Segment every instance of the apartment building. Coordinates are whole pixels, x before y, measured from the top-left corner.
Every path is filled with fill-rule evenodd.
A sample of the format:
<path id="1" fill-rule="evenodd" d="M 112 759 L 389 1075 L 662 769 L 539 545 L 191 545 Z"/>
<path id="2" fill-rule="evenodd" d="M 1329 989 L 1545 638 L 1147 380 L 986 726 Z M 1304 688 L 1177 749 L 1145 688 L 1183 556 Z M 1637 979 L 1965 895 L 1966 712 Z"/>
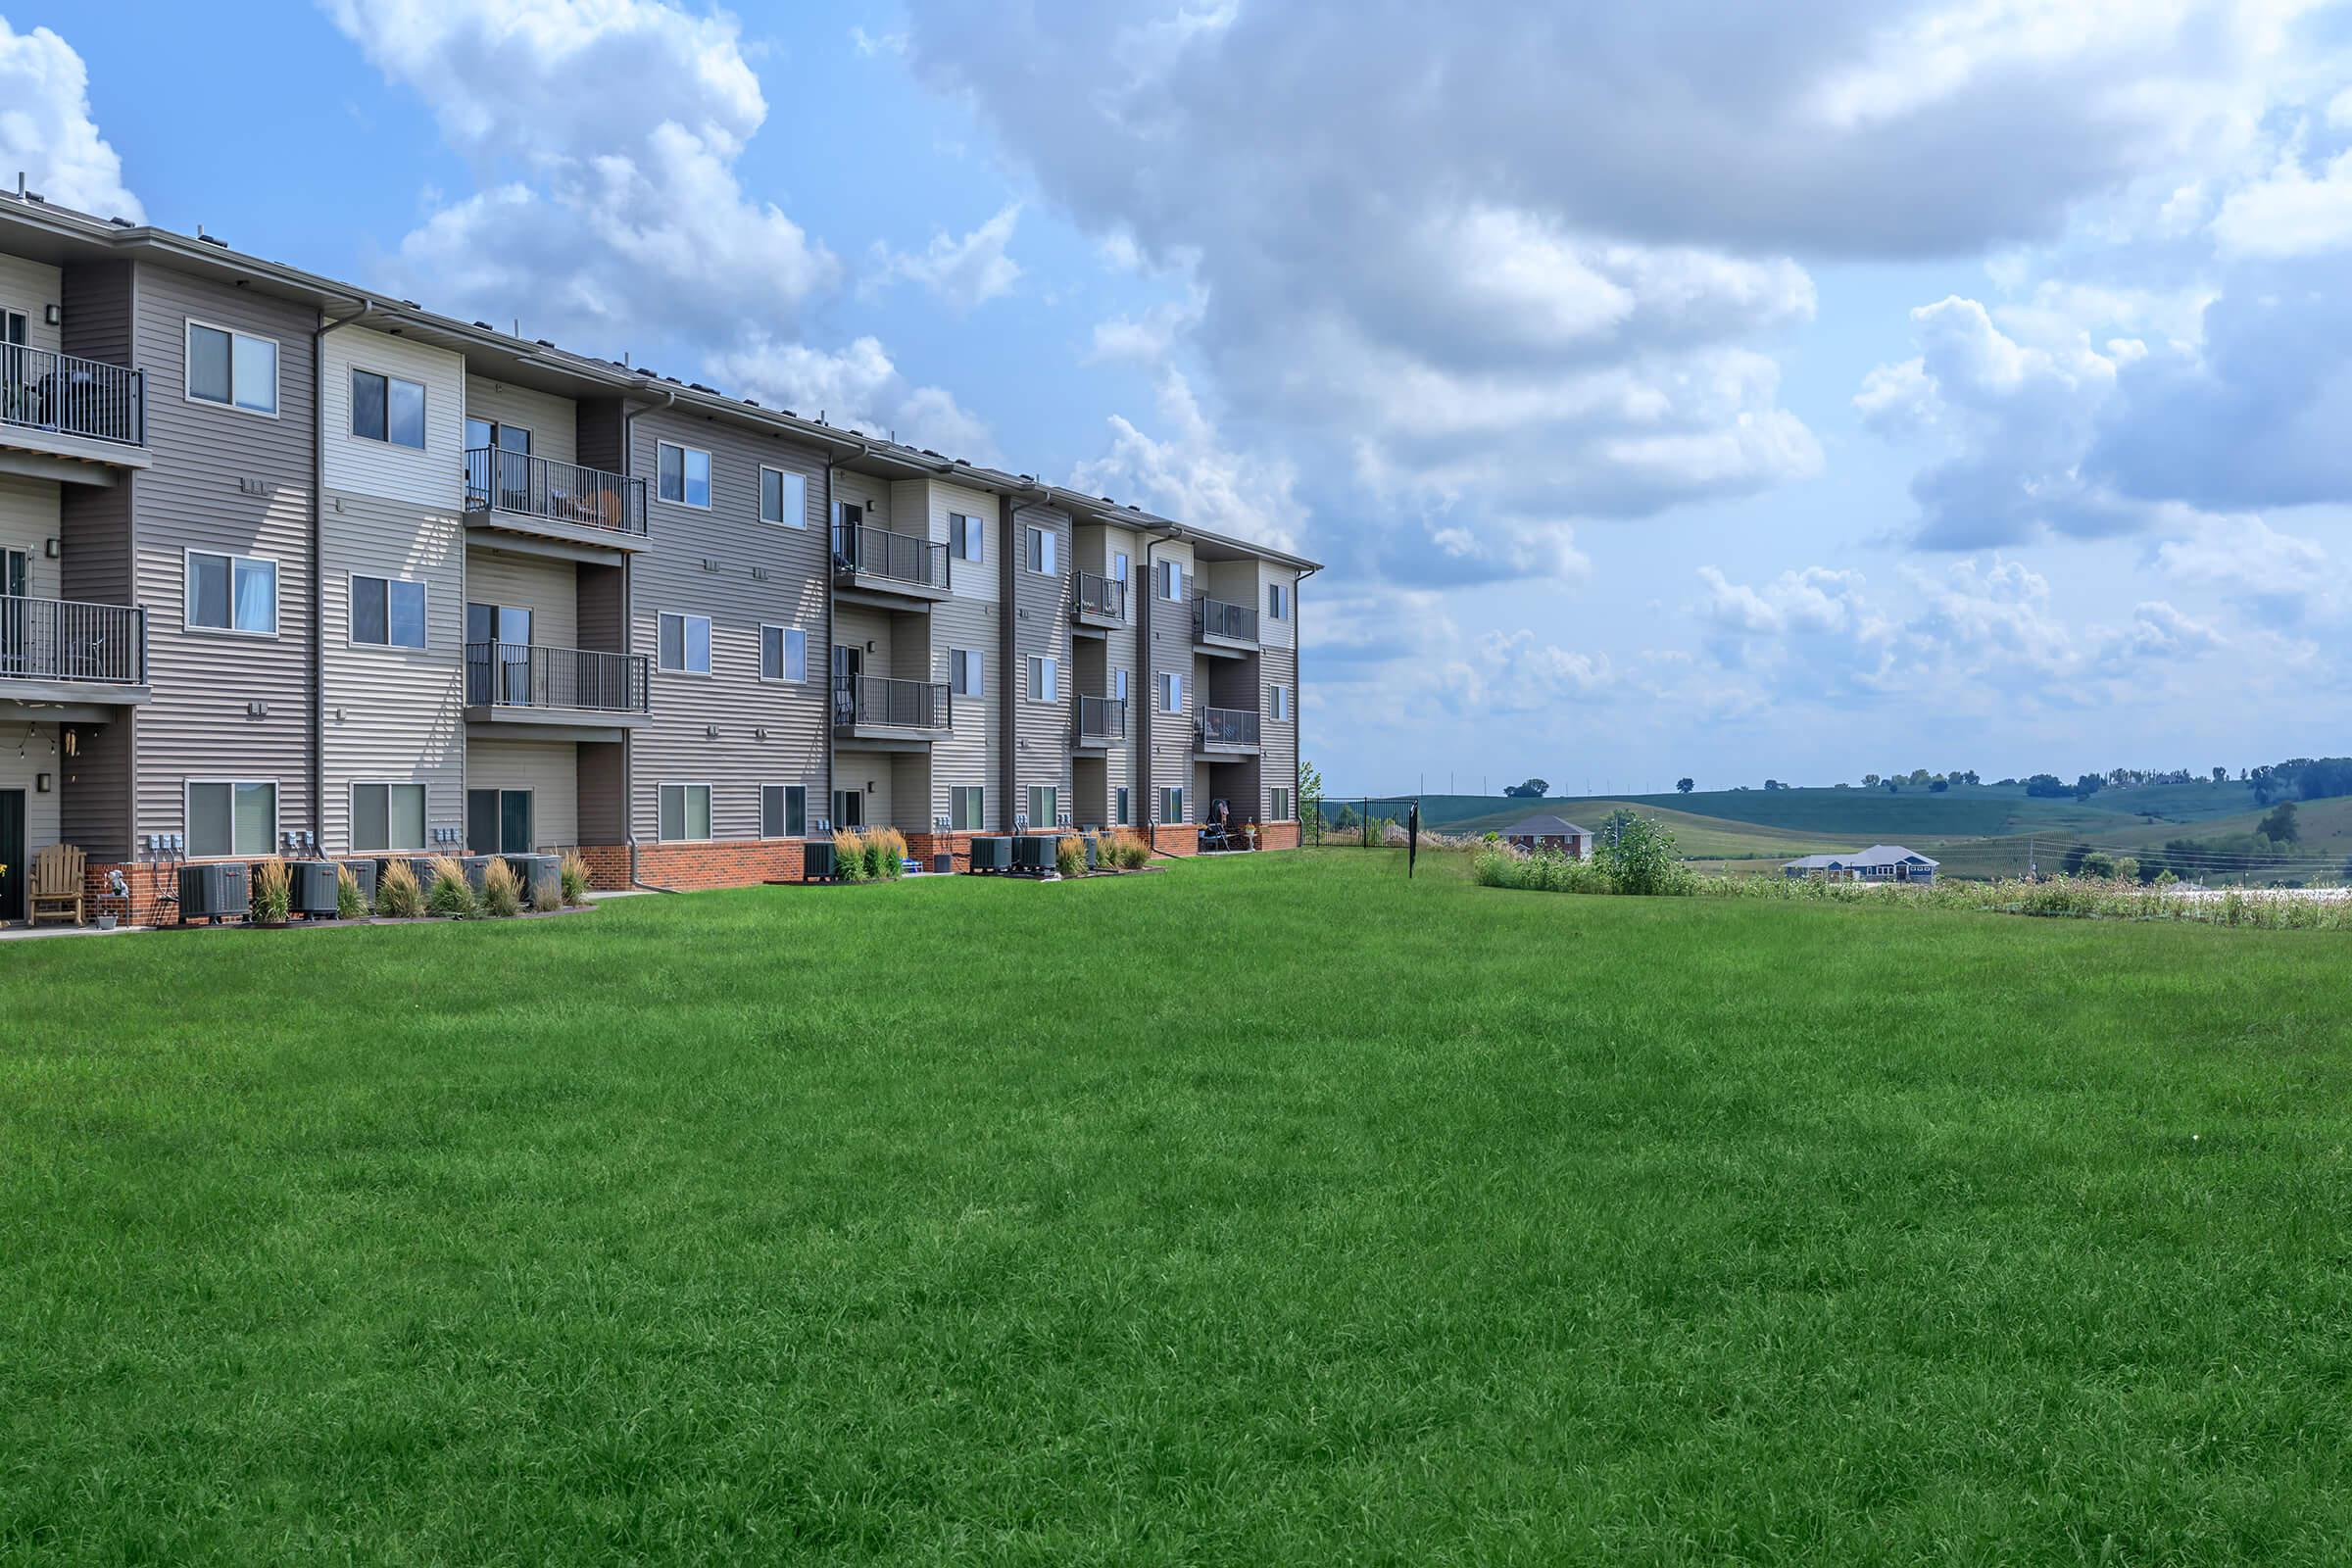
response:
<path id="1" fill-rule="evenodd" d="M 972 834 L 1131 825 L 1183 855 L 1218 800 L 1271 848 L 1297 844 L 1296 587 L 1316 564 L 1123 506 L 435 314 L 193 237 L 88 217 L 0 192 L 0 920 L 20 915 L 29 858 L 51 842 L 83 848 L 94 893 L 120 868 L 145 917 L 182 859 L 580 850 L 604 884 L 699 887 L 799 876 L 802 845 L 841 824 L 898 826 L 921 853 L 967 853 Z"/>

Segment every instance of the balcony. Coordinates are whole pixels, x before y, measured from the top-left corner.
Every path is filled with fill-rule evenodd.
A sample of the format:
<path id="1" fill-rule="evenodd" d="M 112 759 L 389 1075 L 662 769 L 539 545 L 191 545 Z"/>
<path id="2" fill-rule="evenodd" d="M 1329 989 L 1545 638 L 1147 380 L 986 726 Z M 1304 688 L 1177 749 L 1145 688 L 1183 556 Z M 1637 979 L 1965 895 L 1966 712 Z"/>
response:
<path id="1" fill-rule="evenodd" d="M 1197 651 L 1230 657 L 1256 649 L 1258 645 L 1256 611 L 1252 608 L 1200 595 L 1193 601 Z"/>
<path id="2" fill-rule="evenodd" d="M 137 608 L 0 595 L 0 710 L 15 705 L 59 705 L 57 710 L 43 710 L 44 720 L 100 721 L 113 710 L 144 703 L 148 697 L 145 612 Z"/>
<path id="3" fill-rule="evenodd" d="M 1124 741 L 1127 731 L 1127 705 L 1124 700 L 1081 695 L 1078 699 L 1078 715 L 1073 744 L 1082 749 L 1099 749 Z"/>
<path id="4" fill-rule="evenodd" d="M 470 732 L 517 739 L 609 740 L 640 725 L 650 709 L 648 656 L 500 642 L 477 642 L 466 644 L 466 716 Z"/>
<path id="5" fill-rule="evenodd" d="M 831 533 L 836 587 L 855 590 L 858 601 L 899 609 L 910 608 L 907 600 L 927 609 L 928 602 L 946 598 L 950 587 L 947 545 L 868 525 L 836 523 Z"/>
<path id="6" fill-rule="evenodd" d="M 1125 582 L 1100 574 L 1081 570 L 1074 574 L 1073 622 L 1081 628 L 1110 629 L 1121 625 L 1126 621 L 1127 586 Z"/>
<path id="7" fill-rule="evenodd" d="M 465 455 L 466 510 L 469 526 L 501 534 L 500 545 L 564 559 L 611 563 L 623 554 L 645 548 L 647 531 L 647 487 L 643 479 L 491 447 L 469 449 Z"/>
<path id="8" fill-rule="evenodd" d="M 927 750 L 931 738 L 952 728 L 951 691 L 947 683 L 846 675 L 833 677 L 833 723 L 836 737 L 877 743 L 876 750 Z"/>
<path id="9" fill-rule="evenodd" d="M 0 471 L 76 482 L 112 485 L 119 469 L 148 467 L 144 445 L 145 389 L 143 371 L 12 343 L 0 346 Z"/>
<path id="10" fill-rule="evenodd" d="M 1254 710 L 1203 707 L 1199 713 L 1196 750 L 1200 756 L 1254 756 L 1260 751 L 1260 714 Z"/>

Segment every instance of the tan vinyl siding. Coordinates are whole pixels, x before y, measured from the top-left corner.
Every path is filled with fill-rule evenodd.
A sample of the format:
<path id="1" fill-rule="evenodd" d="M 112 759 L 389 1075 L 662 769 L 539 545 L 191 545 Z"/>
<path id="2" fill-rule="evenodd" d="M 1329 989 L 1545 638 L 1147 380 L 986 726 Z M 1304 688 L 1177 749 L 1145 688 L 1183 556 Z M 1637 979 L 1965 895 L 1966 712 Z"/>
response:
<path id="1" fill-rule="evenodd" d="M 493 789 L 529 789 L 532 793 L 534 849 L 551 853 L 585 842 L 580 833 L 577 747 L 568 743 L 476 740 L 466 744 L 465 756 L 465 787 L 468 790 Z"/>
<path id="2" fill-rule="evenodd" d="M 1261 721 L 1262 755 L 1259 770 L 1261 799 L 1257 808 L 1258 820 L 1271 819 L 1271 790 L 1276 787 L 1295 788 L 1298 748 L 1298 695 L 1297 681 L 1297 654 L 1292 648 L 1270 648 L 1263 650 L 1260 660 L 1264 685 L 1286 684 L 1291 690 L 1291 718 L 1281 723 L 1271 717 L 1271 698 L 1267 697 Z"/>
<path id="3" fill-rule="evenodd" d="M 322 417 L 325 483 L 328 489 L 399 500 L 455 514 L 463 504 L 464 360 L 456 354 L 350 324 L 330 332 L 325 339 L 325 378 L 319 389 Z M 353 371 L 364 370 L 419 384 L 424 388 L 424 446 L 422 450 L 355 435 L 352 428 Z"/>
<path id="4" fill-rule="evenodd" d="M 1138 552 L 1138 592 L 1151 597 L 1140 612 L 1150 620 L 1148 668 L 1141 675 L 1141 701 L 1152 708 L 1148 720 L 1151 735 L 1150 785 L 1146 802 L 1137 804 L 1139 817 L 1147 806 L 1155 808 L 1159 789 L 1193 786 L 1193 715 L 1200 701 L 1189 598 L 1195 567 L 1191 549 L 1187 544 L 1159 542 L 1152 547 L 1154 563 L 1176 561 L 1185 577 L 1186 600 L 1179 602 L 1162 601 Z M 1173 670 L 1185 676 L 1182 713 L 1164 714 L 1157 709 L 1157 674 Z M 1187 796 L 1187 814 L 1195 814 L 1194 797 Z"/>
<path id="5" fill-rule="evenodd" d="M 27 595 L 36 598 L 62 598 L 59 562 L 46 559 L 46 541 L 60 534 L 60 483 L 0 474 L 0 549 L 23 551 L 29 557 Z"/>
<path id="6" fill-rule="evenodd" d="M 46 306 L 62 304 L 61 269 L 15 256 L 0 254 L 0 309 L 24 314 L 27 320 L 27 346 L 54 353 L 62 350 L 60 329 L 46 321 Z"/>
<path id="7" fill-rule="evenodd" d="M 643 843 L 656 841 L 660 782 L 711 783 L 713 837 L 754 838 L 759 832 L 759 788 L 764 784 L 805 784 L 813 804 L 831 787 L 826 772 L 830 687 L 822 677 L 833 637 L 827 618 L 829 544 L 821 519 L 824 465 L 818 453 L 764 435 L 670 412 L 642 415 L 632 426 L 631 472 L 654 474 L 657 443 L 665 439 L 712 452 L 712 507 L 707 511 L 651 501 L 649 545 L 630 568 L 631 648 L 651 655 L 656 649 L 660 612 L 709 614 L 712 622 L 712 676 L 654 673 L 652 714 L 631 740 L 630 827 Z M 795 530 L 762 523 L 759 517 L 759 474 L 761 464 L 800 472 L 810 500 L 811 527 Z M 807 684 L 762 683 L 760 678 L 760 624 L 798 625 L 807 631 L 811 678 Z"/>
<path id="8" fill-rule="evenodd" d="M 898 825 L 895 799 L 895 755 L 886 753 L 861 752 L 845 745 L 836 754 L 836 787 L 863 793 L 864 826 Z M 790 783 L 789 778 L 778 778 L 769 782 Z M 825 810 L 830 811 L 829 795 Z"/>
<path id="9" fill-rule="evenodd" d="M 475 546 L 466 552 L 463 599 L 467 603 L 526 608 L 532 612 L 532 641 L 541 647 L 573 648 L 586 646 L 579 641 L 577 577 L 574 564 L 514 555 Z"/>
<path id="10" fill-rule="evenodd" d="M 948 814 L 952 788 L 979 786 L 984 790 L 985 826 L 1001 829 L 1004 823 L 999 812 L 1001 733 L 999 705 L 1002 686 L 999 612 L 993 600 L 984 602 L 960 594 L 934 607 L 932 637 L 935 679 L 946 681 L 952 676 L 952 650 L 961 649 L 978 653 L 982 660 L 982 695 L 952 694 L 952 733 L 933 742 L 931 815 Z"/>
<path id="11" fill-rule="evenodd" d="M 1298 572 L 1271 563 L 1260 562 L 1254 606 L 1258 612 L 1260 643 L 1266 648 L 1296 649 Z M 1267 588 L 1275 584 L 1284 585 L 1291 593 L 1290 614 L 1278 621 L 1267 613 Z"/>
<path id="12" fill-rule="evenodd" d="M 1070 744 L 1074 715 L 1070 624 L 1072 593 L 1070 567 L 1075 543 L 1068 515 L 1054 508 L 1029 506 L 1016 509 L 1012 520 L 1015 666 L 1009 673 L 1015 698 L 1013 722 L 1016 749 L 1011 811 L 1025 811 L 1029 790 L 1035 787 L 1054 787 L 1066 797 L 1070 786 Z M 1048 656 L 1057 662 L 1059 674 L 1054 700 L 1045 703 L 1033 701 L 1029 685 L 1029 661 Z M 1028 565 L 1028 536 L 1031 529 L 1047 530 L 1055 538 L 1055 568 L 1050 573 L 1033 572 Z"/>
<path id="13" fill-rule="evenodd" d="M 531 430 L 531 455 L 564 464 L 577 463 L 577 406 L 569 399 L 470 374 L 465 379 L 465 404 L 461 417 L 483 418 Z"/>
<path id="14" fill-rule="evenodd" d="M 863 519 L 866 526 L 893 530 L 890 482 L 879 477 L 837 468 L 834 475 L 834 497 L 837 503 L 858 504 L 864 509 Z M 821 497 L 821 473 L 813 493 Z"/>
<path id="15" fill-rule="evenodd" d="M 930 538 L 944 542 L 950 538 L 949 520 L 952 514 L 980 518 L 987 558 L 977 563 L 949 558 L 951 587 L 956 597 L 994 605 L 1000 598 L 1000 564 L 993 555 L 999 547 L 999 498 L 991 492 L 935 480 L 928 482 L 925 490 Z"/>
<path id="16" fill-rule="evenodd" d="M 183 784 L 190 778 L 275 779 L 281 831 L 311 826 L 308 662 L 313 569 L 309 558 L 311 444 L 316 414 L 310 339 L 319 320 L 314 310 L 141 263 L 138 269 L 138 362 L 147 373 L 150 468 L 136 475 L 136 595 L 149 613 L 152 701 L 137 715 L 137 832 L 185 832 Z M 191 548 L 271 557 L 277 562 L 277 636 L 270 638 L 190 631 L 184 628 L 185 551 Z M 272 417 L 189 400 L 184 395 L 186 323 L 189 318 L 276 340 L 278 413 Z"/>
<path id="17" fill-rule="evenodd" d="M 331 854 L 350 851 L 350 785 L 354 780 L 425 783 L 427 828 L 462 828 L 465 741 L 463 714 L 463 529 L 455 510 L 431 511 L 398 501 L 330 492 L 326 503 L 324 617 L 325 745 L 324 843 Z M 425 586 L 426 646 L 423 650 L 350 643 L 352 575 L 421 581 Z"/>

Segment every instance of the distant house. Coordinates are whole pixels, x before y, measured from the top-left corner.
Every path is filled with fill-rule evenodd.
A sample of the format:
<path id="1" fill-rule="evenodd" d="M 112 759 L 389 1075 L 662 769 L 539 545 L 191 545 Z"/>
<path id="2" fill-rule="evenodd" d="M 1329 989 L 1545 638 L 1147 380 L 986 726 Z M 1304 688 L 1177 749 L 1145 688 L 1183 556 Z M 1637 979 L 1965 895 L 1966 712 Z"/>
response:
<path id="1" fill-rule="evenodd" d="M 1592 836 L 1586 829 L 1553 815 L 1538 814 L 1524 819 L 1502 830 L 1502 839 L 1513 847 L 1529 851 L 1545 850 L 1560 852 L 1580 860 L 1591 858 Z"/>
<path id="2" fill-rule="evenodd" d="M 1934 883 L 1939 862 L 1899 846 L 1879 845 L 1851 854 L 1807 856 L 1785 863 L 1784 875 L 1792 879 L 1816 878 L 1867 882 Z"/>

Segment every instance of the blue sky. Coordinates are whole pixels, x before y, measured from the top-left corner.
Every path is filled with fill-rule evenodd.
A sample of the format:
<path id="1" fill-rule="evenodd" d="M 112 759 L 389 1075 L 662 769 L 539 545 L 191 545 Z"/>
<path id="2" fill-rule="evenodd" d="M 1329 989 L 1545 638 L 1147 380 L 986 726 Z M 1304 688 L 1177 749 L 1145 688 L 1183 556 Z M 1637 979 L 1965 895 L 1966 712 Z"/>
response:
<path id="1" fill-rule="evenodd" d="M 1612 9 L 1494 0 L 1470 29 L 1396 0 L 1170 0 L 1121 7 L 1063 0 L 718 9 L 675 0 L 413 0 L 211 7 L 0 2 L 0 157 L 57 199 L 220 234 L 242 248 L 684 376 L 1295 546 L 1332 564 L 1302 598 L 1308 752 L 1339 788 L 1500 784 L 1533 773 L 1576 789 L 1853 779 L 1865 771 L 2230 765 L 2344 749 L 2352 446 L 2352 89 L 2344 8 L 2277 0 L 1815 0 L 1731 12 L 1692 0 Z"/>

